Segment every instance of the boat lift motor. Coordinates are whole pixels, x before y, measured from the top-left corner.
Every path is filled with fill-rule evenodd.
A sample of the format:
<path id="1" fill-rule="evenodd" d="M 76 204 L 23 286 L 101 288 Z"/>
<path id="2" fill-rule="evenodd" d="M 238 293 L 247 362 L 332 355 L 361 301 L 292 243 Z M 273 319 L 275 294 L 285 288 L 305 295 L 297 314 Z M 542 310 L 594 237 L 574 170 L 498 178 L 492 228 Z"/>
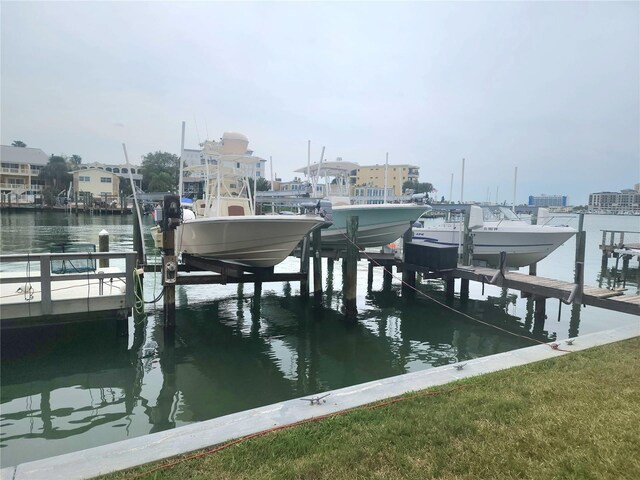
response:
<path id="1" fill-rule="evenodd" d="M 160 223 L 163 231 L 167 231 L 170 229 L 174 229 L 180 224 L 182 215 L 180 203 L 180 197 L 176 195 L 165 195 L 164 199 L 162 219 Z"/>

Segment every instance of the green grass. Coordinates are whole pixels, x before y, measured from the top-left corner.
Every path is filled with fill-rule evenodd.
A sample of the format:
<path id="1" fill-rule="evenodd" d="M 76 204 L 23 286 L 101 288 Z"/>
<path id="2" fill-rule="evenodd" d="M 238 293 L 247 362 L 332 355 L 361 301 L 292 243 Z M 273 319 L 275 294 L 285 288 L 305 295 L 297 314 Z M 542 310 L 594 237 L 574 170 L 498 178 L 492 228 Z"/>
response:
<path id="1" fill-rule="evenodd" d="M 161 464 L 149 465 L 103 477 L 110 479 L 130 478 L 173 479 L 390 479 L 395 478 L 428 479 L 640 479 L 640 338 L 630 340 L 454 383 L 464 388 L 433 396 L 413 396 L 403 401 L 373 409 L 364 409 L 268 434 L 236 444 L 217 453 L 204 455 L 152 473 L 144 473 Z M 432 390 L 447 390 L 450 385 Z"/>

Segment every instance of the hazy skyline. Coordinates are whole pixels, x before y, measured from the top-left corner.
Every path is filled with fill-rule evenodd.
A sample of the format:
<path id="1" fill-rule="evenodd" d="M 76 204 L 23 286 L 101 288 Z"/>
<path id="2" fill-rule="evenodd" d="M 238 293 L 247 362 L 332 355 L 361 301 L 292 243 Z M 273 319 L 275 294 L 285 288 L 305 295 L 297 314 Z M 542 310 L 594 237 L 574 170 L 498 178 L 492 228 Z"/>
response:
<path id="1" fill-rule="evenodd" d="M 123 163 L 122 142 L 136 164 L 145 153 L 160 150 L 179 154 L 181 121 L 187 121 L 185 148 L 196 148 L 205 138 L 218 139 L 225 130 L 245 133 L 256 155 L 273 161 L 273 172 L 284 179 L 293 179 L 293 171 L 307 163 L 307 139 L 312 142 L 312 161 L 318 161 L 322 146 L 326 146 L 325 158 L 384 165 L 386 151 L 390 162 L 419 165 L 420 181 L 433 183 L 441 196 L 449 197 L 450 179 L 454 173 L 453 200 L 460 200 L 461 158 L 466 158 L 464 200 L 512 199 L 514 168 L 518 167 L 517 202 L 524 203 L 530 194 L 567 194 L 572 204 L 586 204 L 589 192 L 630 188 L 640 181 L 640 2 L 437 3 L 433 2 L 220 3 L 216 2 L 2 2 L 1 7 L 1 142 L 6 145 L 19 139 L 50 154 L 79 154 L 85 162 Z"/>

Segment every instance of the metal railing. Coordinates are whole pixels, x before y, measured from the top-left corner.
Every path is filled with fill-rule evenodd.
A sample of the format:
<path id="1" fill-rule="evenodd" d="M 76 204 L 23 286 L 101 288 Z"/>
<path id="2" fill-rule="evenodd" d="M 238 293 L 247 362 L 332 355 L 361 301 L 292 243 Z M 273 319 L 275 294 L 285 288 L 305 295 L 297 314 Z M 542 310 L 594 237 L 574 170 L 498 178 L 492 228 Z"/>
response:
<path id="1" fill-rule="evenodd" d="M 98 279 L 101 283 L 106 279 L 124 278 L 126 287 L 125 296 L 125 304 L 126 308 L 134 307 L 134 271 L 136 264 L 137 252 L 89 252 L 67 253 L 20 254 L 0 255 L 0 265 L 12 263 L 38 263 L 40 267 L 40 275 L 15 276 L 0 278 L 0 284 L 30 282 L 40 282 L 41 290 L 41 307 L 43 315 L 52 313 L 51 283 L 56 281 L 85 280 Z M 51 260 L 79 260 L 120 259 L 125 258 L 125 272 L 103 272 L 98 268 L 93 272 L 87 272 L 79 274 L 51 274 Z"/>

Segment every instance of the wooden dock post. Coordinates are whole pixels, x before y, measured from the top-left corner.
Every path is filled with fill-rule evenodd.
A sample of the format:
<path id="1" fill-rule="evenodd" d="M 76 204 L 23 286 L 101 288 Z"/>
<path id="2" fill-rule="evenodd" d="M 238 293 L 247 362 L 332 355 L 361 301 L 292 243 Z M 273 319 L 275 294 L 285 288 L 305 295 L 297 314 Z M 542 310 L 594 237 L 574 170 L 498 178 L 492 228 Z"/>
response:
<path id="1" fill-rule="evenodd" d="M 403 257 L 402 280 L 402 288 L 401 286 L 402 295 L 412 296 L 415 292 L 416 278 L 416 272 L 407 268 L 407 264 L 405 262 L 405 254 L 406 250 L 405 246 L 412 242 L 412 234 L 411 223 L 408 229 L 403 235 Z"/>
<path id="2" fill-rule="evenodd" d="M 305 274 L 304 278 L 300 282 L 300 296 L 307 298 L 309 294 L 309 270 L 310 242 L 309 233 L 302 239 L 300 262 L 300 269 L 301 273 Z"/>
<path id="3" fill-rule="evenodd" d="M 460 295 L 460 299 L 463 301 L 467 301 L 469 298 L 470 291 L 469 280 L 467 279 L 461 279 Z"/>
<path id="4" fill-rule="evenodd" d="M 369 261 L 368 264 L 367 288 L 368 292 L 372 289 L 373 279 L 374 267 L 373 262 Z"/>
<path id="5" fill-rule="evenodd" d="M 164 254 L 163 259 L 162 284 L 164 288 L 164 300 L 163 304 L 164 320 L 164 327 L 170 329 L 175 328 L 175 289 L 178 272 L 177 258 L 175 255 L 175 227 L 180 214 L 180 198 L 175 195 L 165 195 L 163 206 L 163 220 L 162 224 L 163 234 L 163 248 Z"/>
<path id="6" fill-rule="evenodd" d="M 465 212 L 464 223 L 464 231 L 459 233 L 463 235 L 463 241 L 462 264 L 465 266 L 471 265 L 472 259 L 473 246 L 472 244 L 473 242 L 471 233 L 469 228 L 471 209 L 469 205 Z"/>
<path id="7" fill-rule="evenodd" d="M 543 327 L 546 319 L 546 297 L 539 296 L 534 294 L 535 305 L 534 310 L 534 323 L 541 322 Z"/>
<path id="8" fill-rule="evenodd" d="M 579 213 L 579 226 L 578 231 L 576 235 L 576 246 L 575 259 L 576 269 L 574 272 L 574 282 L 578 283 L 579 278 L 578 277 L 577 264 L 580 263 L 584 264 L 585 259 L 586 241 L 586 233 L 584 230 L 584 213 Z"/>
<path id="9" fill-rule="evenodd" d="M 321 247 L 321 228 L 316 228 L 312 233 L 313 263 L 313 279 L 314 301 L 317 305 L 322 304 L 322 295 L 323 291 L 322 282 L 322 270 Z"/>
<path id="10" fill-rule="evenodd" d="M 447 301 L 453 301 L 454 297 L 455 289 L 455 279 L 453 278 L 447 278 L 445 281 L 445 297 Z"/>
<path id="11" fill-rule="evenodd" d="M 109 252 L 109 232 L 104 229 L 99 232 L 99 252 Z M 102 257 L 99 261 L 99 267 L 104 268 L 109 267 L 109 258 L 102 259 Z M 134 229 L 135 231 L 135 226 Z"/>
<path id="12" fill-rule="evenodd" d="M 348 239 L 346 254 L 344 261 L 343 291 L 345 315 L 347 320 L 355 320 L 357 315 L 356 297 L 357 293 L 357 265 L 359 254 L 359 250 L 357 246 L 357 237 L 359 218 L 358 216 L 348 216 L 346 224 L 347 228 L 346 231 Z"/>
<path id="13" fill-rule="evenodd" d="M 251 306 L 252 318 L 253 320 L 259 319 L 260 310 L 261 306 L 262 286 L 262 282 L 256 281 L 254 284 L 254 294 L 252 300 Z"/>

